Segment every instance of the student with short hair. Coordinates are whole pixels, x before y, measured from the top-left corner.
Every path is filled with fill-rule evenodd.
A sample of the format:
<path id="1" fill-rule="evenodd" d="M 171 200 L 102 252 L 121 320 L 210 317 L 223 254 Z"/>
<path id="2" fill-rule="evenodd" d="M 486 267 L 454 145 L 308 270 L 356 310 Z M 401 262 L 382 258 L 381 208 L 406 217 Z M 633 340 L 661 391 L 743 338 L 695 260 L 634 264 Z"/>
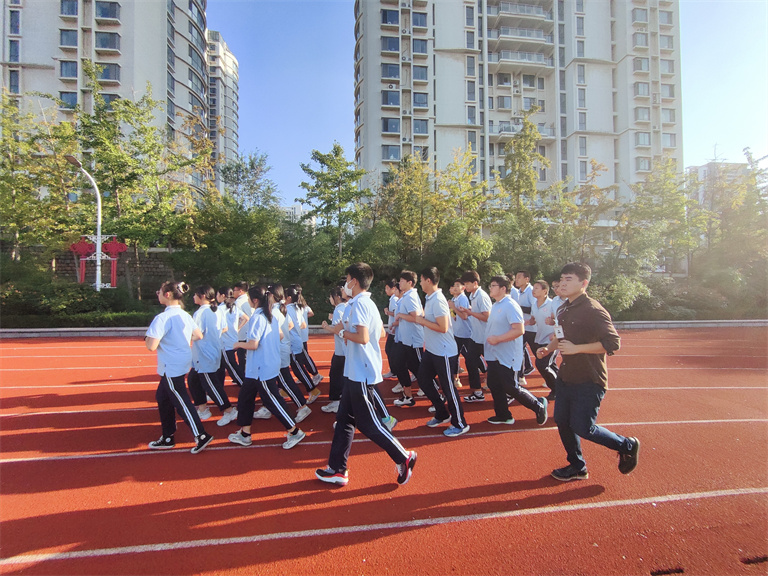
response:
<path id="1" fill-rule="evenodd" d="M 472 345 L 471 340 L 471 327 L 469 321 L 463 318 L 455 312 L 457 308 L 469 308 L 469 301 L 465 293 L 463 284 L 460 278 L 454 280 L 450 290 L 452 298 L 448 303 L 450 309 L 454 312 L 455 318 L 453 318 L 453 330 L 459 354 L 465 358 L 465 365 L 468 361 L 469 351 Z M 457 387 L 461 387 L 457 373 L 454 381 Z"/>
<path id="2" fill-rule="evenodd" d="M 241 315 L 245 317 L 246 321 L 238 330 L 238 342 L 245 342 L 247 335 L 247 321 L 251 316 L 252 310 L 249 304 L 248 292 L 249 286 L 247 282 L 242 281 L 235 284 L 232 289 L 235 300 L 235 305 L 241 310 Z M 246 350 L 239 347 L 236 351 L 236 358 L 241 370 L 241 373 L 245 374 Z"/>
<path id="3" fill-rule="evenodd" d="M 383 378 L 393 378 L 395 375 L 392 369 L 392 363 L 391 359 L 395 343 L 395 337 L 394 318 L 397 305 L 399 298 L 399 288 L 397 280 L 391 279 L 386 282 L 385 287 L 385 292 L 389 299 L 388 306 L 384 308 L 384 312 L 387 317 L 385 352 L 391 369 L 387 373 L 383 374 Z"/>
<path id="4" fill-rule="evenodd" d="M 347 462 L 356 428 L 385 451 L 396 464 L 398 484 L 406 484 L 411 477 L 417 456 L 416 452 L 405 450 L 378 417 L 373 406 L 372 389 L 381 380 L 382 359 L 379 340 L 383 332 L 383 325 L 376 305 L 372 302 L 368 291 L 373 277 L 373 272 L 369 265 L 360 262 L 347 267 L 345 289 L 352 297 L 348 304 L 349 316 L 339 334 L 346 342 L 346 359 L 344 373 L 346 379 L 339 405 L 336 424 L 327 467 L 316 470 L 315 475 L 321 481 L 345 486 L 349 480 Z"/>
<path id="5" fill-rule="evenodd" d="M 416 405 L 416 401 L 411 390 L 411 378 L 408 371 L 418 375 L 424 346 L 424 328 L 419 324 L 413 322 L 413 318 L 425 314 L 416 287 L 417 274 L 409 270 L 403 270 L 400 274 L 400 300 L 397 304 L 396 329 L 395 338 L 398 343 L 397 353 L 399 357 L 396 363 L 395 373 L 400 384 L 403 388 L 403 395 L 394 402 L 395 406 L 403 407 Z"/>
<path id="6" fill-rule="evenodd" d="M 524 332 L 523 313 L 519 305 L 510 295 L 511 283 L 506 276 L 496 276 L 490 279 L 489 294 L 495 301 L 488 317 L 485 350 L 485 357 L 488 364 L 488 385 L 493 398 L 495 415 L 487 419 L 490 424 L 499 425 L 512 425 L 515 421 L 508 408 L 510 397 L 536 414 L 536 421 L 540 426 L 547 422 L 547 400 L 537 398 L 527 390 L 519 386 L 518 377 L 523 361 L 523 336 Z"/>
<path id="7" fill-rule="evenodd" d="M 162 434 L 159 439 L 148 444 L 148 449 L 159 450 L 175 448 L 176 412 L 192 430 L 197 445 L 190 450 L 194 455 L 207 447 L 213 439 L 205 430 L 198 414 L 189 398 L 185 384 L 185 377 L 192 366 L 192 352 L 190 347 L 191 341 L 201 339 L 203 335 L 189 314 L 182 309 L 184 295 L 190 288 L 185 282 L 164 282 L 157 292 L 158 301 L 166 306 L 165 310 L 154 318 L 146 333 L 145 344 L 148 350 L 157 352 L 157 370 L 160 380 L 156 393 L 156 397 L 162 428 Z"/>
<path id="8" fill-rule="evenodd" d="M 317 386 L 323 377 L 318 374 L 316 367 L 306 350 L 302 333 L 307 329 L 307 321 L 304 310 L 307 306 L 302 294 L 301 287 L 297 284 L 292 284 L 284 289 L 287 315 L 292 323 L 292 327 L 288 335 L 291 343 L 291 369 L 299 381 L 303 383 L 309 395 L 307 399 L 307 404 L 312 404 L 319 396 L 321 392 Z"/>
<path id="9" fill-rule="evenodd" d="M 347 304 L 343 299 L 341 287 L 335 286 L 330 290 L 329 301 L 334 307 L 330 326 L 326 320 L 322 322 L 322 329 L 334 335 L 334 353 L 332 357 L 329 376 L 330 383 L 329 396 L 330 403 L 320 409 L 328 413 L 336 413 L 338 409 L 344 382 L 345 346 L 343 338 L 338 335 L 343 328 L 342 320 Z"/>
<path id="10" fill-rule="evenodd" d="M 248 318 L 243 315 L 241 309 L 235 305 L 235 297 L 231 288 L 224 286 L 217 289 L 217 300 L 219 304 L 216 312 L 221 318 L 221 327 L 220 338 L 222 354 L 219 372 L 219 377 L 223 384 L 226 372 L 228 373 L 233 383 L 242 387 L 244 376 L 243 368 L 238 363 L 234 343 L 238 341 L 238 332 L 248 322 Z"/>
<path id="11" fill-rule="evenodd" d="M 543 280 L 537 280 L 532 286 L 532 294 L 534 298 L 532 305 L 530 322 L 536 325 L 536 337 L 534 341 L 533 350 L 535 357 L 535 366 L 544 379 L 546 385 L 550 390 L 547 400 L 552 403 L 556 398 L 555 386 L 558 373 L 558 366 L 556 361 L 557 355 L 555 351 L 539 359 L 537 353 L 538 349 L 549 344 L 550 340 L 554 335 L 554 328 L 545 322 L 552 314 L 552 300 L 548 297 L 549 289 L 548 283 Z"/>
<path id="12" fill-rule="evenodd" d="M 599 408 L 607 389 L 607 374 L 606 355 L 613 355 L 620 347 L 620 338 L 607 311 L 586 293 L 591 277 L 591 267 L 582 263 L 569 263 L 561 269 L 559 293 L 568 302 L 558 311 L 558 326 L 550 343 L 537 351 L 537 356 L 541 358 L 557 350 L 563 357 L 556 385 L 557 394 L 554 417 L 569 465 L 552 471 L 553 478 L 562 481 L 581 480 L 589 477 L 581 446 L 581 438 L 591 441 L 618 452 L 619 459 L 618 469 L 623 474 L 628 474 L 634 470 L 638 463 L 640 443 L 637 438 L 620 436 L 596 424 Z"/>
<path id="13" fill-rule="evenodd" d="M 251 431 L 256 395 L 260 396 L 263 404 L 281 423 L 287 429 L 287 438 L 282 447 L 289 450 L 305 438 L 305 434 L 287 412 L 287 408 L 278 390 L 278 378 L 280 371 L 280 341 L 282 336 L 278 317 L 273 315 L 274 295 L 264 286 L 254 286 L 248 290 L 249 302 L 253 311 L 247 327 L 247 341 L 235 343 L 236 348 L 244 348 L 247 352 L 245 382 L 239 393 L 237 422 L 241 427 L 239 431 L 229 435 L 229 441 L 242 446 L 252 445 Z"/>
<path id="14" fill-rule="evenodd" d="M 462 275 L 461 280 L 464 284 L 464 289 L 469 295 L 470 308 L 456 306 L 456 314 L 461 318 L 469 321 L 472 333 L 470 348 L 466 357 L 466 367 L 471 393 L 463 398 L 465 402 L 477 402 L 484 401 L 485 397 L 481 386 L 480 373 L 487 373 L 487 365 L 484 356 L 484 349 L 487 319 L 492 306 L 490 297 L 480 286 L 480 277 L 476 270 L 469 270 Z"/>
<path id="15" fill-rule="evenodd" d="M 523 338 L 523 367 L 519 381 L 521 386 L 525 386 L 525 376 L 529 375 L 534 369 L 533 364 L 526 348 L 529 347 L 535 359 L 535 351 L 533 347 L 536 336 L 536 329 L 535 324 L 528 324 L 531 317 L 531 311 L 534 299 L 532 293 L 531 276 L 529 271 L 525 270 L 517 270 L 514 276 L 514 288 L 512 292 L 513 299 L 517 301 L 523 311 L 525 326 L 525 332 Z"/>

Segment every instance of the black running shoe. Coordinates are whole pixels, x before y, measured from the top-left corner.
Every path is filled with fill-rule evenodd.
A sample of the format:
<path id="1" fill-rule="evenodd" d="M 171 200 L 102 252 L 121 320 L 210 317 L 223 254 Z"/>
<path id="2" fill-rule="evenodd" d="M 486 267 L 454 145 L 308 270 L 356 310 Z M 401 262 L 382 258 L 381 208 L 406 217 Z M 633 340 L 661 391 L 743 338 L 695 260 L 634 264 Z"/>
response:
<path id="1" fill-rule="evenodd" d="M 148 448 L 154 450 L 162 450 L 171 449 L 175 448 L 175 442 L 173 436 L 168 437 L 162 436 L 157 440 L 153 441 L 148 444 Z"/>
<path id="2" fill-rule="evenodd" d="M 324 482 L 344 486 L 348 484 L 349 480 L 348 471 L 339 472 L 334 470 L 327 466 L 325 469 L 317 469 L 315 474 L 318 479 Z"/>
<path id="3" fill-rule="evenodd" d="M 545 398 L 540 398 L 539 402 L 541 405 L 538 410 L 536 419 L 538 425 L 543 426 L 547 422 L 548 416 L 547 410 L 548 404 L 548 400 Z"/>
<path id="4" fill-rule="evenodd" d="M 397 480 L 398 484 L 403 485 L 407 483 L 411 478 L 413 469 L 415 466 L 417 455 L 416 451 L 409 451 L 407 460 L 402 464 L 397 464 L 396 466 L 398 474 Z"/>
<path id="5" fill-rule="evenodd" d="M 565 467 L 553 470 L 551 476 L 556 479 L 563 482 L 577 480 L 583 480 L 588 479 L 589 475 L 587 469 L 579 470 L 572 465 L 570 465 Z"/>
<path id="6" fill-rule="evenodd" d="M 191 449 L 191 454 L 196 454 L 200 452 L 206 448 L 210 444 L 214 438 L 210 434 L 204 433 L 197 437 L 196 442 L 196 446 Z"/>
<path id="7" fill-rule="evenodd" d="M 632 447 L 629 453 L 624 454 L 619 452 L 619 463 L 618 467 L 620 472 L 623 474 L 629 474 L 637 467 L 639 454 L 640 443 L 638 439 L 634 437 L 630 437 L 629 439 L 632 443 Z"/>

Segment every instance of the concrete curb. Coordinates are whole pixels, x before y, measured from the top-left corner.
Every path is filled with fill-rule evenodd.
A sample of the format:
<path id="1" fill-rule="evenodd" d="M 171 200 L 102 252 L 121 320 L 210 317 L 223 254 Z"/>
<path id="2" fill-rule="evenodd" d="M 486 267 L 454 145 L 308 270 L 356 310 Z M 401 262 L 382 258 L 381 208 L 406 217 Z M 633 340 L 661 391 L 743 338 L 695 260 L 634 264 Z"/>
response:
<path id="1" fill-rule="evenodd" d="M 86 338 L 90 337 L 133 338 L 143 338 L 146 332 L 147 327 L 119 327 L 115 328 L 50 328 L 28 329 L 0 329 L 0 339 L 49 338 Z M 768 319 L 747 319 L 745 320 L 662 321 L 642 321 L 616 322 L 615 325 L 618 330 L 652 330 L 656 329 L 709 328 L 768 327 Z M 310 335 L 325 334 L 320 326 L 310 326 Z"/>

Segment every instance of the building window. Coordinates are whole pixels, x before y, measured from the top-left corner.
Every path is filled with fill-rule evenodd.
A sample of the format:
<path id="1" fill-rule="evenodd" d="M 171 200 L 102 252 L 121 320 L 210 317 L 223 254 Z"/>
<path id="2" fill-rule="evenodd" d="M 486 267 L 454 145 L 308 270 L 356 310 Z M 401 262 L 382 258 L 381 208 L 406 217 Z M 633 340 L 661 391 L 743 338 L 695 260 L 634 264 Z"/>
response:
<path id="1" fill-rule="evenodd" d="M 562 180 L 566 180 L 568 175 L 567 163 L 562 163 L 561 166 L 561 178 Z"/>
<path id="2" fill-rule="evenodd" d="M 470 146 L 473 153 L 477 151 L 477 131 L 467 131 L 467 142 L 469 148 Z"/>
<path id="3" fill-rule="evenodd" d="M 467 100 L 473 103 L 476 99 L 476 81 L 467 81 Z"/>
<path id="4" fill-rule="evenodd" d="M 99 75 L 99 80 L 103 80 L 120 81 L 120 65 L 115 63 L 97 63 L 103 69 Z"/>
<path id="5" fill-rule="evenodd" d="M 489 110 L 493 110 L 494 108 L 494 100 L 492 96 L 489 96 L 488 99 L 488 108 Z"/>
<path id="6" fill-rule="evenodd" d="M 645 33 L 638 32 L 633 34 L 633 45 L 636 47 L 648 47 L 648 35 L 649 34 Z"/>
<path id="7" fill-rule="evenodd" d="M 468 26 L 473 27 L 475 24 L 474 8 L 471 6 L 466 6 L 465 9 L 465 25 Z"/>
<path id="8" fill-rule="evenodd" d="M 667 35 L 659 35 L 659 44 L 661 49 L 667 49 L 669 50 L 674 49 L 674 40 L 673 36 Z"/>
<path id="9" fill-rule="evenodd" d="M 650 107 L 635 107 L 635 121 L 650 121 Z"/>
<path id="10" fill-rule="evenodd" d="M 475 125 L 477 120 L 476 115 L 476 107 L 474 106 L 468 106 L 467 109 L 467 123 L 471 125 Z"/>
<path id="11" fill-rule="evenodd" d="M 584 0 L 576 0 L 576 12 L 584 13 Z"/>
<path id="12" fill-rule="evenodd" d="M 100 1 L 95 1 L 95 14 L 96 18 L 111 19 L 120 19 L 120 5 L 118 2 Z"/>
<path id="13" fill-rule="evenodd" d="M 467 31 L 466 34 L 466 48 L 469 49 L 474 49 L 475 47 L 475 36 L 474 32 Z"/>
<path id="14" fill-rule="evenodd" d="M 507 73 L 499 73 L 496 80 L 497 86 L 512 86 L 512 78 L 511 74 Z"/>
<path id="15" fill-rule="evenodd" d="M 659 10 L 659 23 L 665 25 L 673 25 L 673 15 L 671 11 Z"/>
<path id="16" fill-rule="evenodd" d="M 59 98 L 61 101 L 61 107 L 73 109 L 77 106 L 77 92 L 59 92 Z"/>
<path id="17" fill-rule="evenodd" d="M 103 49 L 120 50 L 120 34 L 109 32 L 95 32 L 95 47 L 98 49 Z"/>
<path id="18" fill-rule="evenodd" d="M 540 168 L 539 171 L 539 176 L 538 178 L 540 182 L 545 182 L 546 180 L 546 168 Z"/>
<path id="19" fill-rule="evenodd" d="M 585 66 L 584 64 L 580 64 L 578 65 L 577 66 L 577 83 L 580 84 L 585 84 Z"/>
<path id="20" fill-rule="evenodd" d="M 587 137 L 583 136 L 579 136 L 578 141 L 579 151 L 579 155 L 582 156 L 587 156 Z"/>
<path id="21" fill-rule="evenodd" d="M 584 17 L 580 16 L 576 18 L 576 35 L 580 36 L 584 36 Z"/>
<path id="22" fill-rule="evenodd" d="M 382 145 L 382 159 L 387 160 L 400 161 L 400 147 L 395 145 Z"/>
<path id="23" fill-rule="evenodd" d="M 428 54 L 428 45 L 427 40 L 423 39 L 413 39 L 413 54 Z"/>
<path id="24" fill-rule="evenodd" d="M 650 84 L 647 82 L 636 82 L 634 85 L 634 96 L 650 96 Z"/>
<path id="25" fill-rule="evenodd" d="M 586 161 L 579 161 L 579 180 L 582 181 L 586 181 L 587 177 L 587 172 L 588 162 Z"/>
<path id="26" fill-rule="evenodd" d="M 78 44 L 78 34 L 77 30 L 62 29 L 60 32 L 60 40 L 59 45 L 61 46 L 76 47 Z"/>
<path id="27" fill-rule="evenodd" d="M 562 136 L 566 135 L 567 131 L 567 117 L 565 116 L 561 116 L 560 121 L 560 128 L 561 136 Z"/>
<path id="28" fill-rule="evenodd" d="M 497 96 L 497 107 L 500 109 L 511 109 L 512 105 L 511 104 L 511 96 Z"/>
<path id="29" fill-rule="evenodd" d="M 428 80 L 428 68 L 425 66 L 413 66 L 413 76 L 414 80 L 420 80 L 424 81 Z"/>
<path id="30" fill-rule="evenodd" d="M 399 10 L 382 10 L 381 13 L 382 17 L 381 22 L 382 24 L 391 25 L 399 25 Z"/>
<path id="31" fill-rule="evenodd" d="M 661 114 L 662 118 L 662 122 L 667 123 L 674 123 L 676 120 L 676 113 L 675 109 L 662 108 Z"/>
<path id="32" fill-rule="evenodd" d="M 661 73 L 668 74 L 673 74 L 675 71 L 674 61 L 667 59 L 660 59 L 660 69 Z"/>
<path id="33" fill-rule="evenodd" d="M 489 154 L 490 156 L 494 156 L 495 154 L 495 147 L 494 143 L 489 143 Z"/>
<path id="34" fill-rule="evenodd" d="M 172 47 L 171 46 L 167 46 L 167 63 L 173 71 L 175 68 L 175 54 Z"/>
<path id="35" fill-rule="evenodd" d="M 428 93 L 413 93 L 413 108 L 428 108 Z"/>
<path id="36" fill-rule="evenodd" d="M 398 37 L 385 37 L 387 36 L 381 38 L 381 47 L 382 51 L 389 52 L 399 52 L 400 48 L 400 41 Z"/>
<path id="37" fill-rule="evenodd" d="M 537 78 L 538 90 L 544 90 L 545 84 L 544 78 L 542 77 Z"/>
<path id="38" fill-rule="evenodd" d="M 9 50 L 8 61 L 12 63 L 18 63 L 20 60 L 20 45 L 18 40 L 9 40 Z"/>
<path id="39" fill-rule="evenodd" d="M 76 61 L 60 61 L 60 67 L 59 76 L 62 78 L 77 78 L 78 74 L 78 66 Z"/>
<path id="40" fill-rule="evenodd" d="M 579 58 L 584 58 L 584 40 L 576 40 L 576 57 Z"/>
<path id="41" fill-rule="evenodd" d="M 635 132 L 635 146 L 650 146 L 650 132 Z"/>
<path id="42" fill-rule="evenodd" d="M 20 74 L 19 70 L 9 70 L 9 82 L 8 89 L 11 94 L 20 94 Z"/>
<path id="43" fill-rule="evenodd" d="M 560 109 L 561 113 L 566 113 L 566 108 L 567 100 L 566 95 L 564 92 L 559 94 Z"/>
<path id="44" fill-rule="evenodd" d="M 101 94 L 102 97 L 105 103 L 107 109 L 110 110 L 112 109 L 112 103 L 120 98 L 118 94 Z"/>
<path id="45" fill-rule="evenodd" d="M 382 76 L 383 79 L 390 79 L 388 78 L 396 79 L 400 79 L 400 68 L 398 64 L 381 64 Z"/>
<path id="46" fill-rule="evenodd" d="M 466 75 L 470 77 L 474 77 L 476 68 L 475 69 L 476 59 L 474 56 L 467 56 L 466 61 Z"/>
<path id="47" fill-rule="evenodd" d="M 633 71 L 649 71 L 649 58 L 644 58 L 637 57 L 633 59 Z"/>
<path id="48" fill-rule="evenodd" d="M 584 88 L 578 88 L 577 91 L 577 106 L 580 108 L 586 108 L 586 89 Z"/>
<path id="49" fill-rule="evenodd" d="M 188 75 L 189 85 L 190 89 L 197 93 L 202 99 L 206 97 L 205 87 L 203 83 L 200 79 L 192 70 L 188 70 Z"/>
<path id="50" fill-rule="evenodd" d="M 167 89 L 171 94 L 175 94 L 175 79 L 173 75 L 168 70 L 167 75 Z"/>
<path id="51" fill-rule="evenodd" d="M 412 15 L 412 22 L 414 27 L 418 27 L 427 28 L 427 13 L 414 12 Z"/>
<path id="52" fill-rule="evenodd" d="M 66 16 L 77 16 L 78 12 L 78 0 L 61 0 L 60 5 L 60 14 Z"/>
<path id="53" fill-rule="evenodd" d="M 634 160 L 636 160 L 636 171 L 651 171 L 651 158 L 647 157 L 638 157 Z"/>
<path id="54" fill-rule="evenodd" d="M 662 146 L 666 148 L 672 148 L 676 147 L 676 134 L 672 133 L 662 133 Z"/>
<path id="55" fill-rule="evenodd" d="M 399 106 L 400 102 L 400 91 L 382 91 L 382 106 Z"/>
<path id="56" fill-rule="evenodd" d="M 635 22 L 648 23 L 648 10 L 644 8 L 636 8 L 632 10 L 632 21 Z"/>
<path id="57" fill-rule="evenodd" d="M 523 100 L 523 109 L 527 111 L 534 107 L 536 104 L 536 99 L 534 98 L 524 97 Z"/>
<path id="58" fill-rule="evenodd" d="M 414 146 L 414 155 L 421 160 L 425 162 L 429 160 L 429 148 L 426 146 Z"/>
<path id="59" fill-rule="evenodd" d="M 15 35 L 20 35 L 20 10 L 9 10 L 9 33 Z"/>
<path id="60" fill-rule="evenodd" d="M 428 119 L 414 119 L 413 128 L 414 134 L 424 134 L 424 135 L 428 134 Z"/>
<path id="61" fill-rule="evenodd" d="M 661 94 L 663 98 L 675 98 L 675 86 L 672 84 L 661 84 Z"/>
<path id="62" fill-rule="evenodd" d="M 535 86 L 536 77 L 533 75 L 523 74 L 522 79 L 522 81 L 523 87 L 530 88 L 534 88 Z M 509 76 L 508 74 L 505 76 Z"/>
<path id="63" fill-rule="evenodd" d="M 382 132 L 387 133 L 400 133 L 400 118 L 382 118 Z"/>
<path id="64" fill-rule="evenodd" d="M 586 112 L 579 112 L 578 115 L 578 130 L 585 130 L 587 129 L 586 125 L 587 121 L 586 120 L 587 116 Z"/>

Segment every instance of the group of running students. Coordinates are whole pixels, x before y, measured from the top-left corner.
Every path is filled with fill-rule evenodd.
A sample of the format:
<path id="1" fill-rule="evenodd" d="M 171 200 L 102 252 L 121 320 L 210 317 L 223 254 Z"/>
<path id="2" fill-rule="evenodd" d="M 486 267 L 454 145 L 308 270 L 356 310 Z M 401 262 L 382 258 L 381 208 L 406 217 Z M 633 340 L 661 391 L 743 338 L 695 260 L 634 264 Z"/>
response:
<path id="1" fill-rule="evenodd" d="M 320 409 L 337 415 L 327 468 L 315 470 L 318 480 L 345 486 L 349 480 L 347 462 L 356 428 L 386 451 L 396 464 L 398 484 L 409 481 L 418 455 L 405 449 L 391 432 L 398 420 L 390 415 L 377 385 L 385 378 L 397 378 L 395 407 L 414 407 L 413 383 L 418 383 L 418 396 L 427 396 L 433 417 L 425 424 L 431 428 L 447 425 L 443 435 L 454 438 L 469 431 L 461 403 L 485 401 L 484 388 L 492 393 L 494 413 L 486 422 L 496 425 L 514 424 L 508 405 L 515 401 L 534 412 L 537 424 L 546 424 L 548 404 L 562 387 L 555 358 L 563 348 L 557 346 L 558 339 L 565 341 L 557 311 L 569 301 L 567 297 L 549 298 L 550 285 L 541 279 L 531 284 L 528 271 L 491 278 L 486 294 L 477 271 L 468 271 L 450 285 L 450 302 L 439 289 L 440 275 L 436 267 L 425 268 L 419 275 L 407 269 L 385 286 L 389 301 L 383 312 L 388 318 L 386 331 L 368 290 L 374 275 L 367 263 L 354 263 L 347 268 L 345 278 L 329 290 L 329 300 L 335 309 L 321 328 L 335 337 L 330 370 L 329 402 Z M 193 294 L 197 309 L 192 317 L 183 310 L 183 297 L 190 287 L 184 282 L 165 282 L 157 293 L 158 299 L 167 308 L 152 321 L 145 338 L 147 349 L 157 352 L 160 381 L 156 395 L 162 428 L 160 439 L 149 443 L 149 449 L 174 449 L 177 412 L 190 427 L 196 441 L 191 453 L 201 452 L 213 439 L 202 423 L 213 416 L 207 402 L 214 402 L 221 413 L 218 427 L 236 422 L 240 429 L 228 435 L 230 443 L 251 446 L 252 420 L 276 417 L 288 432 L 282 448 L 291 449 L 307 436 L 297 425 L 311 414 L 310 405 L 319 397 L 321 376 L 308 352 L 308 320 L 313 314 L 296 283 L 285 288 L 280 284 L 214 288 L 200 285 Z M 559 422 L 570 465 L 551 474 L 559 480 L 576 480 L 588 477 L 577 438 L 575 447 L 567 445 Z M 539 399 L 525 388 L 525 375 L 537 367 L 551 393 Z M 620 457 L 633 459 L 624 469 L 636 467 L 639 441 L 614 435 Z M 463 399 L 459 394 L 459 355 L 464 356 L 470 391 Z M 225 372 L 240 387 L 236 407 L 231 404 L 224 389 Z M 384 332 L 390 371 L 385 375 L 379 341 Z M 600 440 L 580 430 L 581 436 L 608 446 Z M 425 295 L 424 306 L 416 290 L 417 281 Z M 263 406 L 256 411 L 256 396 L 260 397 Z M 296 410 L 289 410 L 286 399 L 295 404 Z M 533 361 L 524 350 L 529 345 Z"/>

